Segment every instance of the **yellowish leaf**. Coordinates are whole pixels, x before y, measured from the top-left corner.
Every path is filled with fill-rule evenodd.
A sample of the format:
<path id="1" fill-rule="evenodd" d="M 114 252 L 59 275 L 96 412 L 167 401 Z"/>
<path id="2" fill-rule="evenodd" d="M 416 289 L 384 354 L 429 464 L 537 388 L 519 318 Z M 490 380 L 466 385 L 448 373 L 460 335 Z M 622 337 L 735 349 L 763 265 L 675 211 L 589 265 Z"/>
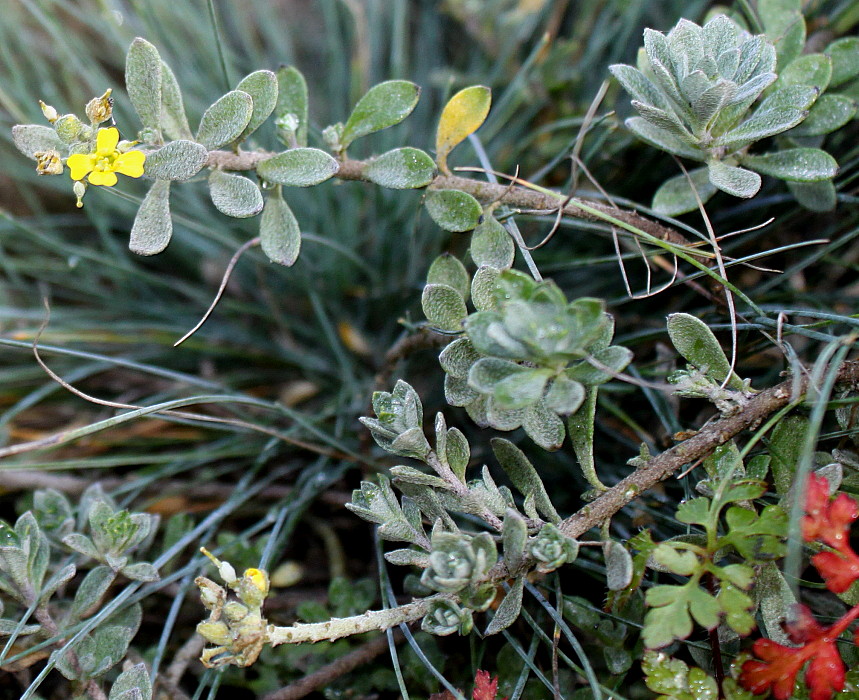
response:
<path id="1" fill-rule="evenodd" d="M 436 143 L 437 162 L 440 170 L 446 174 L 451 174 L 447 165 L 447 156 L 455 147 L 482 125 L 489 111 L 491 100 L 491 92 L 489 88 L 484 86 L 471 86 L 460 91 L 451 98 L 445 107 L 440 118 L 437 132 Z"/>

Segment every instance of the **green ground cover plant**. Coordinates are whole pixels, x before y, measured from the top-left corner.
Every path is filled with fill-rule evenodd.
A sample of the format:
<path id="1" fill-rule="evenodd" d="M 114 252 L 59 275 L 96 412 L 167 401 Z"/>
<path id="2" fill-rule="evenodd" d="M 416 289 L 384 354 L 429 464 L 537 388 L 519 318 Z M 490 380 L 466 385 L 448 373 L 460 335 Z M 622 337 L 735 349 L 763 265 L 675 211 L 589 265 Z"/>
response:
<path id="1" fill-rule="evenodd" d="M 0 25 L 5 197 L 0 203 L 2 392 L 0 463 L 0 663 L 3 691 L 20 698 L 476 698 L 734 699 L 859 697 L 856 674 L 859 560 L 849 541 L 859 487 L 856 415 L 857 126 L 859 18 L 854 2 L 770 0 L 734 4 L 516 1 L 389 3 L 361 0 L 248 4 L 15 0 Z"/>

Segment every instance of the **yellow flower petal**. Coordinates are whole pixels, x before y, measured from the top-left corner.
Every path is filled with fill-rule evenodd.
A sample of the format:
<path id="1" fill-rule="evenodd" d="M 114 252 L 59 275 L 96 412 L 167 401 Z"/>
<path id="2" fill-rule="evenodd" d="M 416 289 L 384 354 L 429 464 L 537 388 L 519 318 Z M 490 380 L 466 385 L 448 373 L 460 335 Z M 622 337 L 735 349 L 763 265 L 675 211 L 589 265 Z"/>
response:
<path id="1" fill-rule="evenodd" d="M 117 183 L 117 177 L 115 173 L 111 171 L 94 171 L 89 174 L 88 180 L 91 185 L 112 186 Z"/>
<path id="2" fill-rule="evenodd" d="M 131 150 L 117 157 L 113 165 L 114 170 L 119 173 L 130 177 L 137 178 L 143 175 L 144 169 L 145 154 L 141 151 Z"/>
<path id="3" fill-rule="evenodd" d="M 70 170 L 70 175 L 73 180 L 82 180 L 93 168 L 95 158 L 90 154 L 74 154 L 69 156 L 66 163 Z"/>
<path id="4" fill-rule="evenodd" d="M 113 153 L 119 141 L 119 131 L 115 128 L 109 128 L 99 129 L 97 136 L 97 152 Z"/>

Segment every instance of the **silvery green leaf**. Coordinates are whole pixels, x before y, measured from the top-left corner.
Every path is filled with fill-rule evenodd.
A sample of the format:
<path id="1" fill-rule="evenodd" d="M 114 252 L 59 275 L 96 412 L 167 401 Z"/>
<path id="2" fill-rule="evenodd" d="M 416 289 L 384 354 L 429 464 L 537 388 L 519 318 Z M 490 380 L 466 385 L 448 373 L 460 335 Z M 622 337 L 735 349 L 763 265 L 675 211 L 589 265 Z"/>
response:
<path id="1" fill-rule="evenodd" d="M 801 182 L 814 182 L 833 178 L 837 173 L 838 165 L 834 158 L 826 152 L 820 149 L 810 148 L 794 148 L 776 151 L 758 156 L 748 156 L 743 158 L 741 162 L 745 166 L 758 172 L 785 180 Z"/>
<path id="2" fill-rule="evenodd" d="M 167 64 L 162 61 L 161 66 L 161 126 L 164 133 L 169 139 L 191 139 L 192 135 L 185 111 L 181 91 L 173 72 Z"/>
<path id="3" fill-rule="evenodd" d="M 43 125 L 29 124 L 25 125 L 15 125 L 12 129 L 13 141 L 20 152 L 31 159 L 35 159 L 35 153 L 56 150 L 61 153 L 65 151 L 65 146 L 54 129 Z"/>
<path id="4" fill-rule="evenodd" d="M 649 64 L 649 68 L 656 80 L 659 88 L 673 100 L 674 106 L 679 108 L 684 102 L 678 88 L 678 77 L 673 71 L 672 57 L 665 36 L 657 31 L 647 28 L 644 32 L 644 48 Z"/>
<path id="5" fill-rule="evenodd" d="M 468 402 L 462 404 L 471 420 L 480 428 L 484 428 L 489 426 L 489 422 L 487 410 L 489 401 L 487 397 L 482 396 L 472 391 L 466 382 L 465 389 L 473 393 L 475 398 Z M 449 392 L 447 381 L 445 383 L 445 392 L 446 400 L 452 405 L 458 405 L 450 401 L 449 397 L 453 392 Z M 462 380 L 451 379 L 451 383 L 456 382 L 462 382 Z M 451 378 L 446 377 L 446 380 Z"/>
<path id="6" fill-rule="evenodd" d="M 689 363 L 702 370 L 706 370 L 707 375 L 721 383 L 730 372 L 729 388 L 742 391 L 743 382 L 736 374 L 731 372 L 730 364 L 714 334 L 706 324 L 695 316 L 683 313 L 675 313 L 668 316 L 668 333 L 675 348 Z"/>
<path id="7" fill-rule="evenodd" d="M 372 160 L 363 170 L 363 175 L 372 182 L 380 186 L 392 189 L 408 189 L 421 188 L 430 184 L 436 175 L 436 167 L 432 158 L 422 150 L 410 147 L 404 147 L 389 151 Z"/>
<path id="8" fill-rule="evenodd" d="M 832 76 L 832 62 L 829 56 L 822 54 L 817 53 L 802 55 L 795 59 L 783 69 L 776 84 L 777 88 L 792 85 L 806 85 L 816 87 L 822 92 L 828 87 Z"/>
<path id="9" fill-rule="evenodd" d="M 465 301 L 460 293 L 448 285 L 440 284 L 428 284 L 423 291 L 421 301 L 424 314 L 431 325 L 441 330 L 450 331 L 462 331 L 462 323 L 467 315 Z"/>
<path id="10" fill-rule="evenodd" d="M 206 163 L 208 158 L 208 151 L 203 145 L 189 140 L 175 140 L 155 151 L 148 154 L 144 163 L 144 173 L 151 178 L 162 180 L 184 181 L 189 179 L 198 173 Z"/>
<path id="11" fill-rule="evenodd" d="M 680 77 L 687 75 L 700 61 L 704 52 L 704 37 L 701 27 L 685 18 L 681 18 L 668 34 L 666 40 L 676 74 Z"/>
<path id="12" fill-rule="evenodd" d="M 490 426 L 498 430 L 505 431 L 511 431 L 521 426 L 525 417 L 526 409 L 503 409 L 492 396 L 487 396 L 486 406 L 486 420 Z"/>
<path id="13" fill-rule="evenodd" d="M 107 623 L 96 628 L 92 634 L 96 664 L 93 675 L 101 675 L 121 661 L 127 652 L 128 646 L 139 628 L 142 615 L 140 603 L 129 606 L 121 612 L 110 617 Z"/>
<path id="14" fill-rule="evenodd" d="M 434 423 L 435 445 L 435 450 L 442 463 L 447 464 L 446 448 L 447 442 L 447 424 L 443 413 L 438 412 Z"/>
<path id="15" fill-rule="evenodd" d="M 729 102 L 735 95 L 736 87 L 732 82 L 721 80 L 708 88 L 693 102 L 692 107 L 693 113 L 701 127 L 706 127 L 723 106 Z M 775 75 L 771 74 L 774 80 Z"/>
<path id="16" fill-rule="evenodd" d="M 739 66 L 740 53 L 739 48 L 735 47 L 724 51 L 717 56 L 717 73 L 721 76 L 732 81 Z"/>
<path id="17" fill-rule="evenodd" d="M 262 195 L 258 186 L 252 181 L 246 177 L 213 169 L 209 177 L 209 188 L 212 201 L 216 208 L 224 214 L 237 218 L 246 218 L 258 214 L 263 208 L 264 204 Z"/>
<path id="18" fill-rule="evenodd" d="M 124 671 L 119 675 L 111 688 L 108 700 L 152 700 L 152 684 L 145 664 L 140 663 Z"/>
<path id="19" fill-rule="evenodd" d="M 424 552 L 411 549 L 398 549 L 384 553 L 384 558 L 391 564 L 403 566 L 415 566 L 426 569 L 429 564 L 429 555 Z"/>
<path id="20" fill-rule="evenodd" d="M 705 45 L 709 47 L 715 57 L 721 56 L 724 52 L 732 50 L 736 46 L 738 35 L 740 28 L 733 20 L 723 14 L 719 14 L 711 19 L 702 27 Z M 724 72 L 723 77 L 728 77 Z"/>
<path id="21" fill-rule="evenodd" d="M 63 538 L 62 543 L 77 552 L 96 560 L 101 560 L 101 555 L 90 538 L 80 533 L 70 533 Z"/>
<path id="22" fill-rule="evenodd" d="M 525 551 L 528 540 L 528 534 L 526 522 L 516 510 L 508 508 L 505 512 L 502 529 L 502 540 L 504 560 L 509 572 L 515 573 L 524 561 Z"/>
<path id="23" fill-rule="evenodd" d="M 89 571 L 79 585 L 70 609 L 70 615 L 73 620 L 83 620 L 96 612 L 108 590 L 116 578 L 116 574 L 109 566 L 97 566 Z"/>
<path id="24" fill-rule="evenodd" d="M 404 496 L 402 499 L 402 513 L 406 521 L 415 533 L 415 537 L 409 541 L 414 542 L 414 539 L 418 539 L 425 534 L 424 532 L 421 512 L 417 504 L 411 499 Z"/>
<path id="25" fill-rule="evenodd" d="M 496 283 L 501 271 L 495 267 L 487 266 L 481 266 L 476 272 L 471 283 L 471 290 L 472 302 L 478 311 L 489 311 L 498 310 L 499 306 L 496 296 Z"/>
<path id="26" fill-rule="evenodd" d="M 306 187 L 318 184 L 327 180 L 335 174 L 339 168 L 336 160 L 322 150 L 314 148 L 293 148 L 261 161 L 257 167 L 257 172 L 260 177 L 271 183 L 289 186 Z"/>
<path id="27" fill-rule="evenodd" d="M 775 488 L 778 495 L 784 497 L 790 490 L 794 482 L 794 477 L 802 452 L 809 424 L 808 419 L 800 415 L 790 415 L 779 421 L 773 430 L 768 448 L 772 459 L 770 464 Z"/>
<path id="28" fill-rule="evenodd" d="M 444 490 L 450 490 L 450 485 L 443 479 L 433 474 L 429 474 L 408 466 L 397 466 L 391 468 L 389 471 L 395 483 L 400 483 L 405 482 L 415 484 L 422 485 Z M 415 446 L 422 449 L 422 446 L 419 440 L 415 440 Z M 417 428 L 412 431 L 419 431 Z"/>
<path id="29" fill-rule="evenodd" d="M 518 359 L 528 356 L 528 347 L 513 338 L 507 333 L 503 323 L 501 314 L 494 311 L 478 311 L 467 318 L 464 325 L 468 336 L 477 351 L 485 355 Z M 474 296 L 474 287 L 472 292 Z"/>
<path id="30" fill-rule="evenodd" d="M 750 79 L 755 73 L 761 62 L 763 52 L 766 45 L 768 45 L 765 37 L 761 36 L 754 36 L 743 42 L 740 47 L 739 65 L 733 79 L 740 85 Z M 771 72 L 775 66 L 773 65 L 767 72 Z"/>
<path id="31" fill-rule="evenodd" d="M 717 190 L 709 181 L 707 167 L 691 170 L 674 177 L 666 180 L 655 193 L 651 207 L 657 212 L 667 216 L 677 216 L 698 209 L 698 201 L 692 189 L 693 185 L 702 204 L 709 200 Z M 693 183 L 690 187 L 690 178 Z"/>
<path id="32" fill-rule="evenodd" d="M 482 223 L 478 225 L 472 234 L 469 251 L 473 261 L 480 267 L 490 267 L 500 270 L 509 269 L 513 264 L 515 252 L 515 245 L 511 237 L 503 226 L 492 215 L 486 215 Z"/>
<path id="33" fill-rule="evenodd" d="M 425 198 L 425 206 L 431 217 L 442 229 L 453 232 L 463 232 L 472 230 L 479 225 L 482 217 L 482 208 L 478 201 L 471 195 L 458 190 L 442 189 L 428 191 Z"/>
<path id="34" fill-rule="evenodd" d="M 545 397 L 545 402 L 548 409 L 553 412 L 562 415 L 569 415 L 575 413 L 583 403 L 586 393 L 584 386 L 580 383 L 570 379 L 563 374 L 555 378 Z"/>
<path id="35" fill-rule="evenodd" d="M 160 577 L 156 568 L 151 563 L 145 562 L 138 562 L 133 564 L 129 564 L 121 568 L 120 573 L 129 579 L 145 582 L 151 582 L 158 581 Z"/>
<path id="36" fill-rule="evenodd" d="M 754 594 L 757 600 L 761 617 L 768 637 L 781 644 L 788 645 L 793 644 L 784 631 L 783 624 L 786 612 L 797 602 L 789 586 L 775 563 L 767 562 L 760 567 L 755 578 Z"/>
<path id="37" fill-rule="evenodd" d="M 473 364 L 468 375 L 468 382 L 473 388 L 482 393 L 492 394 L 497 383 L 514 375 L 529 371 L 529 369 L 514 362 L 494 357 L 483 357 Z"/>
<path id="38" fill-rule="evenodd" d="M 53 537 L 59 537 L 69 532 L 74 525 L 74 518 L 71 503 L 65 495 L 54 489 L 39 489 L 33 495 L 33 511 L 41 529 Z"/>
<path id="39" fill-rule="evenodd" d="M 723 134 L 712 143 L 713 147 L 723 147 L 728 153 L 760 140 L 770 137 L 788 130 L 800 123 L 807 116 L 808 112 L 803 110 L 792 108 L 778 108 L 769 110 L 763 112 L 759 110 L 748 119 L 735 128 Z"/>
<path id="40" fill-rule="evenodd" d="M 633 572 L 633 563 L 632 558 L 624 546 L 619 542 L 611 540 L 604 543 L 604 554 L 606 566 L 606 576 L 608 589 L 614 591 L 618 591 L 627 587 L 631 583 Z"/>
<path id="41" fill-rule="evenodd" d="M 777 74 L 773 72 L 765 72 L 757 75 L 736 88 L 731 97 L 725 100 L 725 104 L 743 104 L 748 105 L 760 96 L 763 91 L 777 80 Z M 794 104 L 789 106 L 798 107 Z"/>
<path id="42" fill-rule="evenodd" d="M 217 149 L 236 140 L 242 133 L 250 121 L 253 113 L 253 101 L 250 95 L 244 92 L 236 90 L 227 93 L 210 106 L 202 116 L 197 134 L 196 140 L 210 150 Z"/>
<path id="43" fill-rule="evenodd" d="M 780 71 L 793 60 L 802 53 L 806 40 L 806 23 L 799 3 L 790 2 L 786 3 L 782 0 L 761 0 L 758 4 L 758 10 L 766 33 L 775 46 L 778 58 L 777 67 Z"/>
<path id="44" fill-rule="evenodd" d="M 614 375 L 609 371 L 585 361 L 569 368 L 564 374 L 569 378 L 577 381 L 587 386 L 602 384 L 612 379 Z M 593 352 L 592 357 L 596 362 L 614 372 L 619 373 L 628 365 L 632 358 L 632 353 L 629 349 L 622 346 L 610 346 Z"/>
<path id="45" fill-rule="evenodd" d="M 617 64 L 609 67 L 610 71 L 623 87 L 634 99 L 661 109 L 670 109 L 670 107 L 662 94 L 638 68 L 623 64 Z"/>
<path id="46" fill-rule="evenodd" d="M 429 487 L 405 482 L 399 485 L 400 490 L 417 504 L 428 520 L 435 523 L 433 530 L 435 532 L 440 529 L 454 533 L 459 532 L 457 526 L 441 502 L 438 492 Z M 413 543 L 411 538 L 414 534 L 410 534 L 409 538 L 401 537 L 399 538 Z M 408 525 L 408 532 L 412 533 L 411 527 Z M 380 535 L 385 528 L 380 528 Z M 404 518 L 400 521 L 405 525 Z"/>
<path id="47" fill-rule="evenodd" d="M 41 589 L 39 593 L 39 602 L 44 603 L 62 586 L 73 578 L 76 574 L 77 570 L 74 564 L 68 564 L 55 573 L 45 584 Z"/>
<path id="48" fill-rule="evenodd" d="M 445 400 L 450 406 L 467 407 L 479 399 L 481 399 L 480 394 L 471 388 L 465 379 L 454 377 L 449 374 L 445 376 L 444 384 Z M 472 418 L 476 422 L 485 424 L 485 418 L 481 421 L 476 420 L 473 415 Z"/>
<path id="49" fill-rule="evenodd" d="M 172 233 L 172 222 L 169 205 L 170 180 L 156 180 L 145 197 L 137 213 L 131 230 L 129 247 L 132 252 L 142 255 L 151 255 L 159 253 L 164 250 L 169 243 Z"/>
<path id="50" fill-rule="evenodd" d="M 516 578 L 500 604 L 496 610 L 493 618 L 487 627 L 484 633 L 485 636 L 493 635 L 507 628 L 514 623 L 519 616 L 521 610 L 523 591 L 525 580 L 524 575 Z"/>
<path id="51" fill-rule="evenodd" d="M 551 374 L 551 370 L 541 369 L 528 369 L 511 375 L 495 383 L 492 389 L 492 395 L 497 405 L 506 410 L 514 410 L 531 406 L 542 398 L 546 384 Z"/>
<path id="52" fill-rule="evenodd" d="M 161 126 L 162 92 L 162 62 L 155 46 L 139 37 L 134 39 L 129 48 L 126 59 L 125 76 L 126 88 L 129 98 L 145 129 L 160 130 Z"/>
<path id="53" fill-rule="evenodd" d="M 757 173 L 738 167 L 726 165 L 720 161 L 713 161 L 708 164 L 708 175 L 711 183 L 719 189 L 734 196 L 745 198 L 753 197 L 759 190 L 761 186 L 761 178 Z"/>
<path id="54" fill-rule="evenodd" d="M 852 98 L 844 95 L 832 94 L 823 94 L 810 109 L 806 118 L 796 127 L 791 131 L 791 136 L 816 136 L 828 134 L 842 127 L 852 120 L 857 111 L 857 102 Z"/>
<path id="55" fill-rule="evenodd" d="M 0 637 L 9 637 L 13 635 L 21 637 L 32 635 L 43 631 L 42 624 L 21 625 L 20 620 L 10 619 L 6 619 L 0 619 Z"/>
<path id="56" fill-rule="evenodd" d="M 757 111 L 762 112 L 779 109 L 790 108 L 805 110 L 809 109 L 817 99 L 820 93 L 820 89 L 807 85 L 792 85 L 781 87 L 771 92 L 761 103 Z"/>
<path id="57" fill-rule="evenodd" d="M 463 337 L 455 340 L 444 348 L 439 356 L 439 360 L 442 367 L 447 374 L 453 377 L 461 379 L 466 379 L 471 366 L 480 358 L 480 354 L 476 351 L 468 338 Z"/>
<path id="58" fill-rule="evenodd" d="M 661 128 L 654 126 L 642 117 L 632 117 L 625 121 L 626 127 L 642 140 L 659 149 L 680 156 L 694 160 L 701 161 L 705 160 L 706 154 L 692 147 L 673 134 Z"/>
<path id="59" fill-rule="evenodd" d="M 692 145 L 696 144 L 696 139 L 677 116 L 671 111 L 662 110 L 637 101 L 633 100 L 632 105 L 641 115 L 644 119 L 657 128 L 670 133 L 685 143 Z"/>
<path id="60" fill-rule="evenodd" d="M 278 91 L 275 112 L 275 118 L 280 119 L 288 115 L 294 115 L 298 123 L 295 133 L 296 146 L 306 146 L 307 142 L 308 108 L 308 94 L 306 82 L 302 74 L 294 66 L 283 66 L 277 70 Z M 287 147 L 294 144 L 286 143 Z"/>
<path id="61" fill-rule="evenodd" d="M 490 442 L 494 455 L 515 487 L 525 496 L 533 494 L 534 501 L 537 509 L 543 517 L 554 524 L 560 523 L 561 519 L 551 502 L 542 480 L 536 470 L 522 451 L 511 442 L 502 438 L 492 438 Z"/>
<path id="62" fill-rule="evenodd" d="M 594 442 L 594 428 L 598 391 L 598 387 L 592 387 L 587 393 L 583 405 L 567 419 L 567 429 L 574 452 L 584 475 L 589 484 L 600 490 L 605 490 L 596 472 L 593 448 Z"/>
<path id="63" fill-rule="evenodd" d="M 356 139 L 397 124 L 411 113 L 418 101 L 421 89 L 412 82 L 401 80 L 391 80 L 379 84 L 371 88 L 357 103 L 344 126 L 340 141 L 344 149 Z"/>
<path id="64" fill-rule="evenodd" d="M 434 260 L 427 273 L 427 284 L 443 284 L 453 288 L 467 301 L 470 293 L 470 277 L 465 267 L 459 259 L 448 253 L 443 253 Z"/>
<path id="65" fill-rule="evenodd" d="M 447 462 L 451 469 L 460 481 L 464 483 L 466 470 L 470 459 L 470 446 L 465 436 L 459 429 L 452 427 L 447 430 L 446 436 L 445 455 Z"/>
<path id="66" fill-rule="evenodd" d="M 804 208 L 818 212 L 825 212 L 834 210 L 837 204 L 837 194 L 834 185 L 831 180 L 810 183 L 792 182 L 787 183 L 789 189 L 793 195 Z"/>
<path id="67" fill-rule="evenodd" d="M 831 59 L 832 65 L 832 74 L 829 87 L 838 87 L 859 76 L 859 37 L 853 36 L 847 36 L 836 40 L 827 46 L 823 53 Z"/>
<path id="68" fill-rule="evenodd" d="M 289 266 L 293 265 L 297 259 L 300 251 L 301 241 L 301 234 L 299 225 L 291 209 L 281 195 L 280 188 L 276 188 L 266 199 L 265 206 L 260 221 L 260 237 L 262 250 L 271 261 L 282 265 Z"/>
<path id="69" fill-rule="evenodd" d="M 271 114 L 275 108 L 278 97 L 278 82 L 274 72 L 267 70 L 258 70 L 248 75 L 239 82 L 236 89 L 250 95 L 253 105 L 252 114 L 248 123 L 238 138 L 244 139 L 259 128 Z"/>

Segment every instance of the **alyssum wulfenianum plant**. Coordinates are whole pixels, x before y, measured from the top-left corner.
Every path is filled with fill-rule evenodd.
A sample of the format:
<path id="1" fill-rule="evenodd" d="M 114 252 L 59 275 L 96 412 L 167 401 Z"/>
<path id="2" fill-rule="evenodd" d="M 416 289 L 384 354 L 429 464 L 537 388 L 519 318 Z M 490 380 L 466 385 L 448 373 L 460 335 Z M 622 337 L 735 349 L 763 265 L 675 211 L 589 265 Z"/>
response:
<path id="1" fill-rule="evenodd" d="M 296 68 L 252 72 L 212 105 L 192 132 L 177 81 L 152 44 L 137 38 L 128 52 L 125 87 L 143 125 L 134 140 L 121 141 L 111 118 L 111 90 L 89 102 L 85 119 L 42 105 L 49 124 L 15 126 L 14 141 L 45 176 L 69 174 L 80 205 L 88 187 L 114 187 L 120 175 L 152 181 L 132 227 L 130 249 L 149 256 L 165 249 L 172 234 L 169 200 L 173 183 L 206 181 L 214 206 L 228 217 L 260 217 L 259 244 L 271 261 L 292 266 L 300 255 L 301 228 L 286 199 L 290 187 L 312 187 L 334 177 L 395 189 L 425 188 L 424 204 L 433 221 L 449 232 L 470 232 L 469 263 L 447 254 L 431 263 L 421 301 L 429 330 L 451 337 L 440 357 L 447 403 L 464 408 L 476 425 L 509 432 L 520 427 L 539 448 L 556 451 L 568 437 L 590 487 L 585 508 L 564 519 L 525 452 L 506 438 L 492 438 L 492 453 L 514 488 L 495 482 L 488 467 L 472 465 L 470 441 L 439 412 L 427 432 L 420 396 L 405 380 L 372 397 L 375 416 L 361 419 L 381 449 L 408 461 L 355 491 L 348 509 L 378 526 L 379 537 L 400 545 L 384 555 L 389 563 L 419 569 L 421 595 L 406 605 L 323 622 L 277 627 L 262 616 L 269 583 L 267 572 L 252 567 L 239 576 L 230 564 L 212 557 L 226 588 L 202 576 L 196 580 L 210 617 L 196 628 L 210 644 L 201 657 L 206 666 L 251 665 L 267 645 L 328 640 L 420 620 L 423 629 L 436 635 L 502 632 L 519 618 L 527 582 L 577 560 L 583 534 L 599 527 L 611 605 L 618 612 L 635 599 L 648 571 L 665 573 L 660 585 L 647 588 L 641 642 L 656 651 L 688 638 L 696 627 L 708 630 L 716 677 L 655 651 L 645 657 L 644 668 L 651 690 L 676 698 L 750 698 L 750 693 L 793 684 L 797 669 L 791 666 L 789 679 L 776 678 L 767 645 L 757 644 L 758 665 L 746 666 L 736 681 L 721 671 L 720 635 L 731 642 L 751 633 L 758 618 L 775 641 L 785 641 L 778 623 L 789 588 L 775 562 L 784 555 L 796 458 L 796 437 L 806 426 L 774 432 L 766 451 L 746 461 L 733 438 L 802 395 L 803 384 L 757 392 L 735 373 L 707 324 L 687 314 L 671 315 L 667 329 L 673 345 L 690 366 L 672 376 L 678 395 L 710 400 L 721 415 L 691 438 L 658 456 L 643 452 L 629 461 L 633 473 L 613 487 L 602 484 L 593 458 L 594 420 L 600 386 L 621 374 L 633 358 L 628 348 L 613 344 L 614 322 L 599 298 L 568 299 L 555 283 L 542 279 L 523 245 L 503 223 L 515 207 L 605 221 L 710 273 L 680 233 L 631 212 L 561 195 L 530 183 L 510 187 L 454 176 L 446 163 L 451 150 L 480 127 L 490 110 L 490 90 L 477 85 L 454 94 L 440 116 L 433 157 L 408 145 L 361 162 L 347 156 L 352 142 L 405 120 L 418 102 L 420 88 L 405 80 L 377 84 L 360 99 L 346 121 L 323 129 L 324 148 L 308 146 L 308 89 Z M 612 67 L 640 115 L 626 124 L 649 144 L 705 166 L 666 183 L 656 195 L 655 209 L 674 214 L 687 211 L 719 189 L 742 198 L 756 195 L 764 173 L 790 181 L 799 200 L 823 209 L 837 168 L 834 158 L 809 140 L 837 129 L 853 116 L 856 104 L 826 88 L 844 86 L 859 76 L 859 41 L 837 39 L 822 54 L 804 55 L 805 19 L 790 3 L 760 2 L 767 34 L 755 36 L 724 15 L 699 26 L 683 19 L 667 36 L 648 29 L 639 68 Z M 689 535 L 656 543 L 645 531 L 624 545 L 609 538 L 610 518 L 643 491 L 699 459 L 707 475 L 676 513 Z M 43 609 L 52 586 L 42 586 L 48 544 L 25 514 L 0 545 L 3 588 L 24 608 Z M 155 575 L 142 562 L 130 564 L 124 552 L 141 538 L 132 532 L 122 542 L 70 533 L 59 542 L 100 562 L 98 577 Z M 73 662 L 85 651 L 81 641 L 56 664 L 84 685 L 112 664 L 96 656 L 93 670 Z M 271 117 L 284 150 L 242 149 L 254 132 Z M 530 275 L 512 269 L 517 248 L 529 264 Z M 94 606 L 104 585 L 80 585 Z M 633 660 L 614 656 L 618 675 L 628 672 Z M 52 632 L 41 623 L 23 627 L 25 634 Z M 764 502 L 769 478 L 780 502 Z M 838 488 L 840 472 L 827 466 L 831 488 Z M 836 378 L 849 379 L 858 373 L 850 364 Z M 100 515 L 90 514 L 91 528 L 102 528 Z M 814 698 L 828 697 L 817 684 Z M 113 508 L 105 501 L 91 511 Z"/>

